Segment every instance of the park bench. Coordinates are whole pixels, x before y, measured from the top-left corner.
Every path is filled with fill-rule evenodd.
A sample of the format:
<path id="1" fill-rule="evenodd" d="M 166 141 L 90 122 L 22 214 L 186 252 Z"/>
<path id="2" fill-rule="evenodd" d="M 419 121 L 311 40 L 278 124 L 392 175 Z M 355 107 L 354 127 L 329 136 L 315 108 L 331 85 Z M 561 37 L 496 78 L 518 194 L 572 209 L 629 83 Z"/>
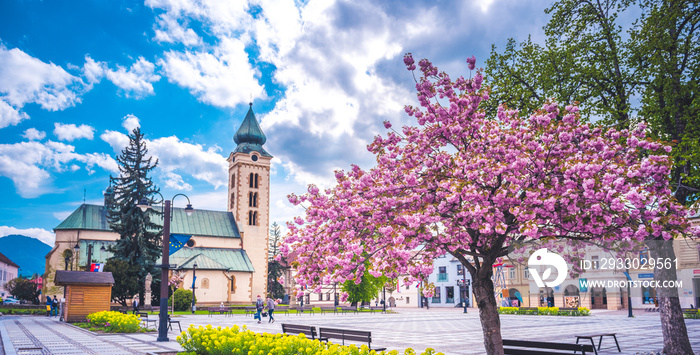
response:
<path id="1" fill-rule="evenodd" d="M 210 317 L 218 312 L 219 314 L 223 314 L 227 316 L 227 315 L 232 314 L 232 311 L 227 307 L 210 307 L 209 309 L 208 307 L 209 315 Z"/>
<path id="2" fill-rule="evenodd" d="M 538 312 L 538 308 L 536 307 L 519 307 L 518 312 L 520 314 L 537 314 Z"/>
<path id="3" fill-rule="evenodd" d="M 158 320 L 149 318 L 149 316 L 147 312 L 138 312 L 137 314 L 141 321 L 141 323 L 142 321 L 145 325 L 147 329 L 152 321 L 154 329 L 158 326 L 157 325 Z"/>
<path id="4" fill-rule="evenodd" d="M 289 307 L 287 306 L 276 306 L 274 310 L 275 314 L 279 314 L 284 311 L 285 315 L 289 315 Z"/>
<path id="5" fill-rule="evenodd" d="M 571 314 L 571 313 L 579 311 L 577 307 L 561 307 L 560 306 L 559 311 L 561 314 L 562 312 Z"/>
<path id="6" fill-rule="evenodd" d="M 330 339 L 340 339 L 343 346 L 345 341 L 363 342 L 366 343 L 369 348 L 378 352 L 385 350 L 387 348 L 371 348 L 371 332 L 367 331 L 349 330 L 344 329 L 326 328 L 319 328 L 319 339 L 324 341 L 328 341 Z"/>
<path id="7" fill-rule="evenodd" d="M 282 329 L 283 333 L 288 334 L 303 334 L 308 337 L 310 336 L 312 340 L 316 339 L 318 338 L 315 326 L 299 325 L 282 323 Z"/>
<path id="8" fill-rule="evenodd" d="M 305 306 L 301 307 L 296 307 L 295 310 L 297 311 L 297 315 L 302 314 L 300 313 L 308 312 L 311 314 L 315 314 L 313 307 L 308 306 Z"/>
<path id="9" fill-rule="evenodd" d="M 590 340 L 593 347 L 594 347 L 594 351 L 596 355 L 599 350 L 600 350 L 603 337 L 608 336 L 612 337 L 614 340 L 616 344 L 619 353 L 621 350 L 618 342 L 616 338 L 616 333 L 603 333 L 603 334 L 581 335 L 576 335 L 577 340 L 576 341 L 577 345 L 581 339 L 586 339 Z M 595 349 L 595 346 L 593 338 L 595 338 L 598 337 L 599 339 L 599 343 L 597 349 Z"/>
<path id="10" fill-rule="evenodd" d="M 342 306 L 338 309 L 344 313 L 351 312 L 358 313 L 357 309 L 355 307 L 343 306 Z"/>
<path id="11" fill-rule="evenodd" d="M 337 308 L 335 307 L 320 307 L 321 314 L 325 314 L 325 312 L 331 312 L 335 313 L 337 312 Z"/>
<path id="12" fill-rule="evenodd" d="M 152 314 L 158 314 L 160 311 L 160 306 L 152 306 L 150 312 Z"/>
<path id="13" fill-rule="evenodd" d="M 572 350 L 574 353 L 581 352 L 582 355 L 586 355 L 586 351 L 590 354 L 595 351 L 594 347 L 590 345 L 545 342 L 535 341 L 513 340 L 503 339 L 504 350 L 504 354 L 519 355 L 537 355 L 541 354 L 545 355 L 554 354 L 571 354 Z"/>
<path id="14" fill-rule="evenodd" d="M 682 308 L 683 317 L 686 318 L 699 318 L 698 313 L 698 309 L 692 308 Z"/>
<path id="15" fill-rule="evenodd" d="M 182 332 L 181 325 L 179 320 L 172 320 L 172 319 L 169 313 L 168 316 L 168 328 L 171 330 L 173 330 L 172 324 L 177 324 L 180 332 Z"/>
<path id="16" fill-rule="evenodd" d="M 255 314 L 257 311 L 256 307 L 245 307 L 244 310 L 246 316 Z"/>
<path id="17" fill-rule="evenodd" d="M 380 311 L 383 313 L 386 313 L 386 311 L 383 306 L 376 306 L 374 307 L 370 306 L 369 308 L 371 312 Z"/>

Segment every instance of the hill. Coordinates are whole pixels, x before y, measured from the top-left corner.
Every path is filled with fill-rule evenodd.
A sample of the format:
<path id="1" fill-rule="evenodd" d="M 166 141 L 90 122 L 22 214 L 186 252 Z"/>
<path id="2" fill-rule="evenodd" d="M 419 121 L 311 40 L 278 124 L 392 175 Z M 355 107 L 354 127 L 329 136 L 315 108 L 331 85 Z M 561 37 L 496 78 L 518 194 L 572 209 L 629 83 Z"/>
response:
<path id="1" fill-rule="evenodd" d="M 45 255 L 50 251 L 52 247 L 42 242 L 37 239 L 21 235 L 10 235 L 0 238 L 0 252 L 6 256 L 15 263 L 20 266 L 22 275 L 26 276 L 30 276 L 35 273 L 42 275 L 45 270 Z"/>

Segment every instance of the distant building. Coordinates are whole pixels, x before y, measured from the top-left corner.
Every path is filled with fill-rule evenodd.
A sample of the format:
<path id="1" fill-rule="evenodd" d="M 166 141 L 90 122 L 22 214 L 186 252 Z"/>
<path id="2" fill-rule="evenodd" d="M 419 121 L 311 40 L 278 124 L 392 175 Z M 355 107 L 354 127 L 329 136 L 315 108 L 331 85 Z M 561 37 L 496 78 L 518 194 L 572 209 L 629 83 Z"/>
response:
<path id="1" fill-rule="evenodd" d="M 433 265 L 434 269 L 433 273 L 428 278 L 428 282 L 433 283 L 435 286 L 433 297 L 428 299 L 431 307 L 459 307 L 462 303 L 464 297 L 469 307 L 473 304 L 471 281 L 471 276 L 468 271 L 464 275 L 464 269 L 460 262 L 449 254 L 436 258 Z M 464 291 L 465 279 L 466 281 L 466 293 Z"/>
<path id="2" fill-rule="evenodd" d="M 237 146 L 227 159 L 229 165 L 228 172 L 227 211 L 214 211 L 197 209 L 197 201 L 192 201 L 195 211 L 188 217 L 183 208 L 173 208 L 171 233 L 192 235 L 193 247 L 184 247 L 170 256 L 170 263 L 178 265 L 171 273 L 176 273 L 184 279 L 178 288 L 191 289 L 193 278 L 193 265 L 197 264 L 195 285 L 198 304 L 219 304 L 223 302 L 230 304 L 247 304 L 255 300 L 257 295 L 266 295 L 269 221 L 270 163 L 272 156 L 263 149 L 266 138 L 259 126 L 252 109 L 252 104 L 233 139 Z M 88 249 L 92 245 L 92 262 L 104 262 L 112 255 L 103 249 L 117 241 L 120 235 L 110 230 L 104 206 L 83 204 L 55 228 L 56 240 L 53 248 L 46 256 L 46 295 L 63 294 L 63 290 L 54 284 L 55 271 L 60 270 L 86 270 Z M 162 223 L 161 218 L 155 217 L 154 223 Z M 105 197 L 114 192 L 108 187 Z M 69 258 L 66 265 L 66 256 L 76 254 Z"/>
<path id="3" fill-rule="evenodd" d="M 19 266 L 4 255 L 0 252 L 0 296 L 4 298 L 10 295 L 8 291 L 5 288 L 5 284 L 18 276 Z"/>

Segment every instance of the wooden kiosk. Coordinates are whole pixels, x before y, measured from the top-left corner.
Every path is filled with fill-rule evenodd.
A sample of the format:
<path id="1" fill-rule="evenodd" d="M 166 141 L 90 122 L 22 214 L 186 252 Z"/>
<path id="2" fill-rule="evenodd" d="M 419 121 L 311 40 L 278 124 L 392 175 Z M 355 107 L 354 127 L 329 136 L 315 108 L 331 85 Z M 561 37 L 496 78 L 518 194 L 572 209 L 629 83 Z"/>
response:
<path id="1" fill-rule="evenodd" d="M 64 297 L 66 301 L 64 309 L 64 320 L 67 322 L 76 322 L 85 321 L 87 315 L 93 313 L 101 311 L 109 311 L 111 302 L 111 290 L 114 280 L 111 272 L 60 271 L 56 271 L 55 282 L 56 286 L 65 286 Z"/>

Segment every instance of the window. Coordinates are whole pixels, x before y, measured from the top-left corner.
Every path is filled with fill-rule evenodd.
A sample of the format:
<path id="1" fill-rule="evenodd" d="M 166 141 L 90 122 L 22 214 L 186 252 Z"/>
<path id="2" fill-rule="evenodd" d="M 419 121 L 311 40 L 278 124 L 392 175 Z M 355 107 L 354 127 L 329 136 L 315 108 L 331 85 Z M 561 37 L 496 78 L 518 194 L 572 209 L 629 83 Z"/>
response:
<path id="1" fill-rule="evenodd" d="M 326 301 L 330 301 L 330 293 L 327 293 L 326 296 Z"/>
<path id="2" fill-rule="evenodd" d="M 318 294 L 318 299 L 319 301 L 323 301 L 323 294 L 321 293 Z"/>
<path id="3" fill-rule="evenodd" d="M 251 211 L 249 211 L 249 225 L 257 225 L 257 212 Z"/>
<path id="4" fill-rule="evenodd" d="M 596 270 L 599 269 L 599 257 L 597 256 L 592 256 L 592 269 Z"/>
<path id="5" fill-rule="evenodd" d="M 410 284 L 406 283 L 405 285 L 405 289 L 408 290 L 410 289 Z"/>
<path id="6" fill-rule="evenodd" d="M 447 282 L 448 280 L 448 276 L 446 272 L 446 267 L 444 266 L 442 266 L 438 268 L 439 271 L 437 279 L 438 282 Z"/>
<path id="7" fill-rule="evenodd" d="M 235 187 L 235 174 L 233 175 L 231 175 L 230 183 L 230 187 L 233 188 Z"/>
<path id="8" fill-rule="evenodd" d="M 513 268 L 509 268 L 509 279 L 511 279 L 511 280 L 516 278 L 516 274 L 514 266 Z"/>
<path id="9" fill-rule="evenodd" d="M 235 204 L 235 194 L 233 193 L 231 193 L 230 200 L 230 205 L 232 209 L 234 208 Z"/>
<path id="10" fill-rule="evenodd" d="M 231 293 L 235 293 L 235 276 L 231 276 L 231 278 L 229 280 L 230 285 L 230 289 Z"/>
<path id="11" fill-rule="evenodd" d="M 258 185 L 259 176 L 258 174 L 250 173 L 249 186 L 251 188 L 258 188 L 259 183 Z"/>
<path id="12" fill-rule="evenodd" d="M 201 284 L 200 287 L 203 289 L 208 289 L 209 287 L 209 282 L 208 278 L 204 278 L 201 280 Z"/>
<path id="13" fill-rule="evenodd" d="M 406 304 L 410 304 L 410 297 L 407 296 L 406 299 Z"/>
<path id="14" fill-rule="evenodd" d="M 249 194 L 249 207 L 257 207 L 258 205 L 258 194 L 256 191 L 255 193 L 251 192 Z"/>
<path id="15" fill-rule="evenodd" d="M 530 269 L 526 268 L 524 270 L 524 279 L 529 279 L 530 277 L 529 270 Z"/>
<path id="16" fill-rule="evenodd" d="M 649 252 L 648 248 L 644 248 L 639 254 L 639 259 L 640 265 L 642 264 L 646 264 L 647 261 L 648 263 L 649 256 Z"/>
<path id="17" fill-rule="evenodd" d="M 446 303 L 454 303 L 454 288 L 453 286 L 450 286 L 446 287 Z"/>
<path id="18" fill-rule="evenodd" d="M 461 276 L 462 274 L 463 276 L 463 266 L 458 264 L 457 267 L 457 275 Z"/>
<path id="19" fill-rule="evenodd" d="M 432 303 L 439 303 L 441 302 L 441 298 L 440 291 L 441 287 L 437 286 L 436 288 L 435 286 L 435 291 L 433 296 L 432 299 Z"/>

